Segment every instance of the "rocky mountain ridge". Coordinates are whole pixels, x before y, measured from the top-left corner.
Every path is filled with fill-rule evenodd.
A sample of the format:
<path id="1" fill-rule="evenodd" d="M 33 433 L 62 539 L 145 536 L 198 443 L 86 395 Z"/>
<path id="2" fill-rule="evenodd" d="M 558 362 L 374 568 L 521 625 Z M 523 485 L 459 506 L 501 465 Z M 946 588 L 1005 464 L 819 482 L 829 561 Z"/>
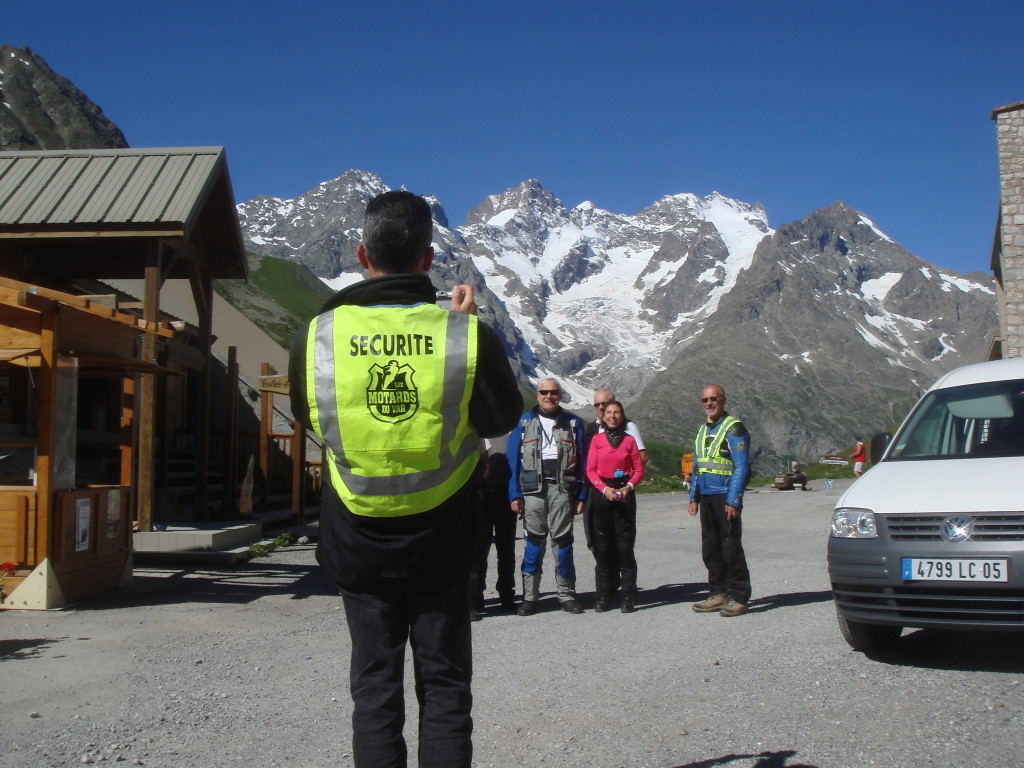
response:
<path id="1" fill-rule="evenodd" d="M 0 44 L 0 150 L 34 150 L 96 148 L 119 148 L 129 146 L 124 135 L 103 113 L 102 109 L 90 100 L 70 81 L 55 72 L 30 48 L 18 48 Z"/>
<path id="2" fill-rule="evenodd" d="M 736 412 L 750 423 L 761 455 L 805 460 L 848 444 L 854 435 L 890 426 L 910 406 L 917 392 L 945 370 L 983 358 L 988 336 L 997 325 L 992 277 L 980 273 L 964 276 L 940 269 L 908 253 L 864 215 L 839 202 L 777 229 L 770 227 L 765 209 L 714 193 L 704 198 L 689 194 L 669 195 L 631 216 L 605 211 L 586 202 L 569 209 L 534 179 L 483 200 L 461 227 L 450 228 L 440 203 L 433 199 L 437 261 L 432 277 L 440 287 L 466 281 L 478 287 L 485 318 L 498 326 L 527 378 L 553 376 L 562 380 L 573 406 L 588 416 L 588 396 L 598 386 L 613 386 L 650 437 L 679 445 L 688 443 L 701 416 L 695 404 L 701 384 L 715 379 L 726 385 Z M 387 187 L 372 173 L 351 171 L 291 201 L 263 197 L 238 205 L 245 236 L 255 250 L 303 263 L 336 287 L 360 278 L 353 253 L 364 203 Z"/>

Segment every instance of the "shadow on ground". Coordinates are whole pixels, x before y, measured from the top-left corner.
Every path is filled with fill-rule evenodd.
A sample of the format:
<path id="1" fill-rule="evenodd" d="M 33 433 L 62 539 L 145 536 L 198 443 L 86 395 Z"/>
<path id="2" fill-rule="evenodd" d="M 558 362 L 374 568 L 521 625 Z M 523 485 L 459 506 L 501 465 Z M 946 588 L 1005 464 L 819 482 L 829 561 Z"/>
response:
<path id="1" fill-rule="evenodd" d="M 787 762 L 798 753 L 795 751 L 787 750 L 775 752 L 766 752 L 755 754 L 731 754 L 676 766 L 673 768 L 713 768 L 713 766 L 725 766 L 738 761 L 744 761 L 755 760 L 751 768 L 817 768 L 811 764 L 796 762 Z"/>
<path id="2" fill-rule="evenodd" d="M 702 584 L 695 583 L 691 584 L 667 584 L 652 588 L 640 589 L 636 595 L 636 612 L 644 610 L 678 604 L 692 601 L 701 588 Z M 578 600 L 583 607 L 588 610 L 592 609 L 596 601 L 597 592 L 591 591 L 578 593 Z M 612 601 L 612 607 L 617 609 L 621 602 L 622 596 L 620 592 Z"/>
<path id="3" fill-rule="evenodd" d="M 41 657 L 43 651 L 47 650 L 55 643 L 68 638 L 60 638 L 56 639 L 12 639 L 0 640 L 0 661 L 24 660 Z"/>
<path id="4" fill-rule="evenodd" d="M 1024 672 L 1024 658 L 1021 654 L 1021 641 L 1024 636 L 1023 632 L 967 631 L 957 631 L 930 629 L 922 629 L 909 632 L 900 638 L 893 650 L 866 654 L 872 660 L 892 665 L 943 670 L 975 672 L 982 671 L 1019 673 Z"/>
<path id="5" fill-rule="evenodd" d="M 821 591 L 785 593 L 757 598 L 750 602 L 750 612 L 761 612 L 781 608 L 825 602 L 830 602 L 833 598 L 832 590 L 823 590 Z"/>
<path id="6" fill-rule="evenodd" d="M 667 584 L 648 589 L 642 589 L 637 593 L 636 610 L 638 611 L 678 604 L 693 603 L 708 597 L 705 583 L 684 583 L 682 584 Z M 828 590 L 819 591 L 786 593 L 753 599 L 750 604 L 750 612 L 752 613 L 823 602 L 832 601 L 832 592 Z M 559 610 L 559 604 L 553 593 L 542 593 L 541 599 L 538 603 L 538 612 Z M 591 610 L 596 599 L 596 592 L 580 592 L 577 597 L 581 605 L 587 610 Z M 613 607 L 620 605 L 621 595 L 618 595 L 612 603 Z"/>
<path id="7" fill-rule="evenodd" d="M 209 603 L 245 603 L 273 594 L 289 595 L 293 599 L 303 599 L 313 596 L 332 596 L 340 593 L 317 565 L 261 564 L 255 560 L 246 564 L 232 569 L 180 569 L 136 568 L 132 583 L 73 606 L 75 610 L 83 611 L 182 603 L 186 602 Z"/>

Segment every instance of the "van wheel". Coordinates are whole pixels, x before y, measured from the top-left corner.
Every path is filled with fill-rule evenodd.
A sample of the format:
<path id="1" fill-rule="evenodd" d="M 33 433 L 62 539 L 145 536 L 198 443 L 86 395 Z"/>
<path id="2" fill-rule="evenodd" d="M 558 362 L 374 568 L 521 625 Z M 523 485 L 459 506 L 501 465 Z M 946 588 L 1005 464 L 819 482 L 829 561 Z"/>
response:
<path id="1" fill-rule="evenodd" d="M 837 614 L 837 618 L 842 635 L 853 650 L 863 652 L 873 652 L 889 650 L 894 647 L 902 632 L 902 627 L 890 625 L 877 625 L 849 620 Z"/>

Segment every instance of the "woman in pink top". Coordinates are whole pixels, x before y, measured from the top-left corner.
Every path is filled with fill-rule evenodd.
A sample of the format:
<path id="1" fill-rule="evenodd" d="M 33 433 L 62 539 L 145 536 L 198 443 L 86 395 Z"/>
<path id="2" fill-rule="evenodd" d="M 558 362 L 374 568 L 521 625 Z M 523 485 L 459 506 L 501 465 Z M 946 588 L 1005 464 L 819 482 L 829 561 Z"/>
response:
<path id="1" fill-rule="evenodd" d="M 636 532 L 636 504 L 634 489 L 645 473 L 636 441 L 624 431 L 627 422 L 622 404 L 613 400 L 606 404 L 601 418 L 604 430 L 591 438 L 587 453 L 587 477 L 592 487 L 590 493 L 590 520 L 593 552 L 596 560 L 595 575 L 597 596 L 595 612 L 607 611 L 619 583 L 623 592 L 621 611 L 626 614 L 635 610 L 637 583 L 637 566 L 634 551 Z"/>

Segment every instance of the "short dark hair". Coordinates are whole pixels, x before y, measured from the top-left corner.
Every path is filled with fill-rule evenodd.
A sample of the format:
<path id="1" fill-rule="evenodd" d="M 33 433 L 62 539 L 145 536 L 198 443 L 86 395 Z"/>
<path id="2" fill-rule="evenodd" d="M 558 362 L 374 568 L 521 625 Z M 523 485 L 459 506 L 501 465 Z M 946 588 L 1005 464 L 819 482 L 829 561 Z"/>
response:
<path id="1" fill-rule="evenodd" d="M 365 211 L 362 240 L 368 260 L 375 268 L 384 273 L 397 274 L 412 272 L 432 242 L 433 226 L 430 206 L 423 198 L 403 190 L 385 192 L 370 201 Z"/>

